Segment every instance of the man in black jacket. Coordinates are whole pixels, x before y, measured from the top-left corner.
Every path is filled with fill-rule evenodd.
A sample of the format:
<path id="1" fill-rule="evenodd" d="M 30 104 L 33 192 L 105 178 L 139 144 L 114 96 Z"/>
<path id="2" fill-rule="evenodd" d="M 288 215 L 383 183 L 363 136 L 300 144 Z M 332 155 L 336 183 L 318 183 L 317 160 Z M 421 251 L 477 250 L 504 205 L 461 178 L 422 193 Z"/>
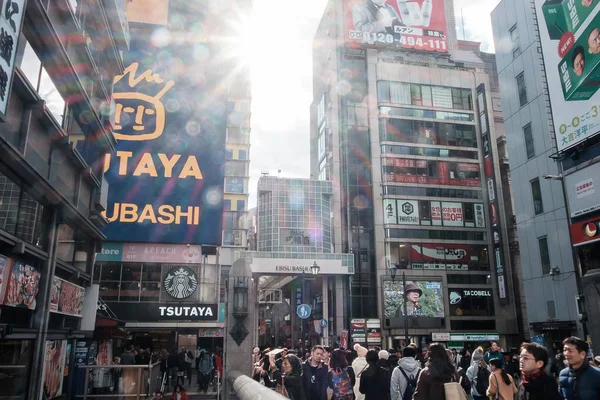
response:
<path id="1" fill-rule="evenodd" d="M 562 400 L 562 396 L 558 390 L 558 386 L 553 376 L 547 374 L 546 367 L 549 358 L 549 354 L 546 348 L 536 343 L 523 343 L 521 347 L 519 366 L 521 371 L 522 377 L 516 399 L 521 400 Z"/>
<path id="2" fill-rule="evenodd" d="M 303 375 L 307 398 L 309 400 L 327 400 L 327 388 L 328 382 L 327 378 L 328 374 L 328 367 L 322 360 L 325 352 L 323 346 L 317 345 L 312 348 L 311 356 L 303 363 Z"/>

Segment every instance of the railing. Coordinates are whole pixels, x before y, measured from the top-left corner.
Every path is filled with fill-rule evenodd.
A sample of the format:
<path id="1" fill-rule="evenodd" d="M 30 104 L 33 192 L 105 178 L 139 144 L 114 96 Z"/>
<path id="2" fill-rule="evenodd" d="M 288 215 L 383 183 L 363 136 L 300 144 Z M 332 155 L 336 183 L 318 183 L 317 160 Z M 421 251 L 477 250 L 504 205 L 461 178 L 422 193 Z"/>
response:
<path id="1" fill-rule="evenodd" d="M 160 362 L 148 365 L 81 365 L 77 367 L 85 369 L 85 379 L 83 395 L 76 396 L 85 400 L 97 398 L 117 398 L 121 399 L 130 398 L 140 399 L 152 396 L 154 392 L 161 390 L 163 383 L 163 375 L 160 370 Z M 111 372 L 116 369 L 120 370 L 120 375 L 116 382 L 112 382 L 113 391 L 109 393 L 95 394 L 89 390 L 90 386 L 93 382 L 90 378 L 90 371 L 95 371 L 94 375 L 101 374 L 112 376 Z"/>
<path id="2" fill-rule="evenodd" d="M 244 374 L 239 371 L 233 370 L 227 373 L 227 378 L 232 390 L 233 390 L 239 400 L 285 400 L 285 397 L 270 389 Z"/>

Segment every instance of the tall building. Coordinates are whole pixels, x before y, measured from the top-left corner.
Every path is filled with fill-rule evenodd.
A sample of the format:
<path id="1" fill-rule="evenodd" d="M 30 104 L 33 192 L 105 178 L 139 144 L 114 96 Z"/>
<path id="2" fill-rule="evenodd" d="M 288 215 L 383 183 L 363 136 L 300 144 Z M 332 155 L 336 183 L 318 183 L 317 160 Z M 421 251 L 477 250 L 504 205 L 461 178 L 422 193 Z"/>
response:
<path id="1" fill-rule="evenodd" d="M 3 3 L 1 20 L 2 44 L 0 48 L 0 360 L 2 396 L 17 399 L 71 397 L 74 393 L 74 377 L 65 369 L 75 361 L 73 349 L 78 341 L 92 337 L 98 290 L 91 285 L 94 255 L 105 237 L 101 230 L 105 223 L 99 213 L 107 207 L 106 196 L 108 187 L 103 168 L 105 155 L 114 153 L 116 142 L 110 115 L 113 77 L 124 72 L 122 52 L 127 52 L 130 44 L 124 3 L 120 1 L 76 2 L 43 2 L 15 0 Z"/>
<path id="2" fill-rule="evenodd" d="M 594 267 L 581 261 L 581 270 L 575 260 L 576 247 L 594 239 L 583 235 L 587 219 L 595 217 L 589 206 L 599 199 L 597 195 L 583 195 L 583 201 L 573 210 L 574 202 L 579 200 L 578 184 L 593 176 L 595 167 L 590 166 L 579 172 L 598 152 L 596 129 L 586 125 L 587 136 L 576 129 L 579 122 L 575 117 L 593 104 L 583 101 L 568 101 L 563 93 L 557 67 L 559 63 L 555 56 L 558 43 L 553 27 L 546 27 L 545 19 L 551 17 L 541 10 L 550 10 L 539 0 L 524 2 L 504 0 L 491 13 L 506 135 L 506 143 L 510 161 L 516 220 L 523 268 L 523 293 L 527 303 L 527 313 L 531 335 L 543 335 L 548 345 L 573 334 L 583 337 L 585 333 L 580 320 L 584 310 L 578 306 L 578 297 L 582 294 L 579 281 L 582 273 Z M 557 14 L 564 13 L 563 3 L 557 2 Z M 580 127 L 592 122 L 591 118 Z M 587 246 L 578 248 L 585 251 Z"/>
<path id="3" fill-rule="evenodd" d="M 355 259 L 355 272 L 349 279 L 349 327 L 356 319 L 379 318 L 385 345 L 398 347 L 408 339 L 423 345 L 432 341 L 443 341 L 457 347 L 472 347 L 494 339 L 507 348 L 515 346 L 522 340 L 516 316 L 518 300 L 515 296 L 503 187 L 494 115 L 493 78 L 488 77 L 489 62 L 475 50 L 461 48 L 456 40 L 453 2 L 439 0 L 407 3 L 387 1 L 384 6 L 369 0 L 331 0 L 327 6 L 314 41 L 314 64 L 313 103 L 311 107 L 311 174 L 334 182 L 332 245 L 336 251 L 353 252 Z"/>

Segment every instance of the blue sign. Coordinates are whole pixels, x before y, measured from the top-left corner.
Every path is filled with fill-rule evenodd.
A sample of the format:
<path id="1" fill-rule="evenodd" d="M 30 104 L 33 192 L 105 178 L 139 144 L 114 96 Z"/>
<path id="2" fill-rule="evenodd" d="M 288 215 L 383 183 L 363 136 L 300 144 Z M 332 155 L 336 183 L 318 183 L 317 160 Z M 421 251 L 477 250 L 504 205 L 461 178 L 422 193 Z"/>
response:
<path id="1" fill-rule="evenodd" d="M 110 223 L 102 230 L 110 241 L 221 245 L 222 208 L 227 110 L 221 85 L 223 81 L 218 75 L 226 72 L 214 64 L 218 55 L 213 53 L 211 46 L 198 43 L 179 42 L 160 47 L 150 44 L 149 33 L 145 32 L 132 39 L 130 49 L 124 56 L 125 73 L 114 78 L 113 98 L 116 106 L 113 128 L 117 140 L 116 153 L 107 155 L 104 168 L 109 185 L 107 210 L 104 214 Z M 202 60 L 195 60 L 193 54 L 203 54 Z"/>
<path id="2" fill-rule="evenodd" d="M 305 319 L 309 317 L 311 314 L 311 309 L 309 305 L 305 304 L 302 304 L 297 307 L 297 314 L 301 319 Z"/>
<path id="3" fill-rule="evenodd" d="M 327 327 L 328 325 L 328 321 L 325 319 L 321 319 L 320 322 L 320 326 L 323 327 Z"/>

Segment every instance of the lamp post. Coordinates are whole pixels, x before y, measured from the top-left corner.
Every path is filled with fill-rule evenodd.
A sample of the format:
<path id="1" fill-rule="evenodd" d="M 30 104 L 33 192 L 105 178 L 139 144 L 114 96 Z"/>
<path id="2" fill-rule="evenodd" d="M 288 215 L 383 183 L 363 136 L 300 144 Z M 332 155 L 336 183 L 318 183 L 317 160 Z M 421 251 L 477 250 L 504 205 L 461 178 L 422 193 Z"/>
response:
<path id="1" fill-rule="evenodd" d="M 304 268 L 302 271 L 302 303 L 305 304 L 305 288 L 306 276 Z M 320 268 L 320 267 L 315 260 L 310 268 L 311 270 L 311 275 L 315 276 L 319 274 Z M 301 318 L 301 335 L 302 347 L 304 350 L 305 342 L 304 332 L 305 326 L 305 320 Z M 311 280 L 313 279 L 315 278 L 311 278 Z"/>

